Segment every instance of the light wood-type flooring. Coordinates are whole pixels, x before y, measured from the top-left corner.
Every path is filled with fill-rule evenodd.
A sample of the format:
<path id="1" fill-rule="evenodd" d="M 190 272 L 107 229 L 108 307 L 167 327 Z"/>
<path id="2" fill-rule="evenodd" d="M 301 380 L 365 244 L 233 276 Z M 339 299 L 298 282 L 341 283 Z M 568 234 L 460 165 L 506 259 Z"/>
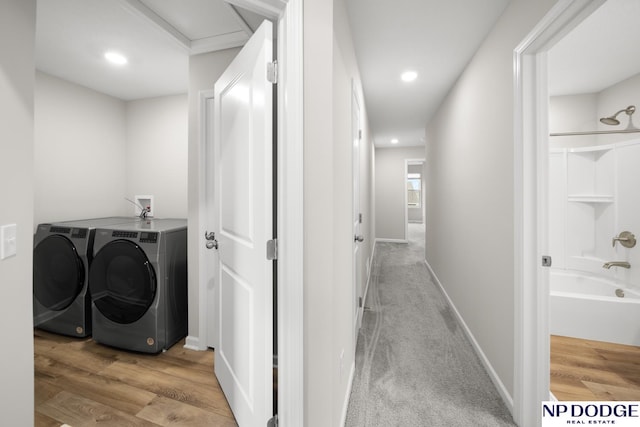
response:
<path id="1" fill-rule="evenodd" d="M 154 355 L 127 352 L 98 344 L 90 339 L 75 339 L 35 330 L 34 335 L 35 370 L 35 426 L 59 426 L 66 424 L 74 427 L 91 426 L 236 426 L 234 418 L 213 372 L 213 351 L 192 351 L 183 348 L 184 342 L 179 342 L 166 352 Z"/>
<path id="2" fill-rule="evenodd" d="M 640 401 L 640 347 L 631 346 L 558 336 L 551 336 L 551 361 L 550 370 L 551 390 L 557 399 L 563 401 Z"/>

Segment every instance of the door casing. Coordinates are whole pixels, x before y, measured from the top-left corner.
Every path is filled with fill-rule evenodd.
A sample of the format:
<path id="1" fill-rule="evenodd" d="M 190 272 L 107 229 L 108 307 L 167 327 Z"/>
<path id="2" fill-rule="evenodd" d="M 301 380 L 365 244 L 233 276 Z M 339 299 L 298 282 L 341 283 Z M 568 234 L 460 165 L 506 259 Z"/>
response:
<path id="1" fill-rule="evenodd" d="M 277 43 L 279 75 L 277 89 L 277 100 L 287 99 L 287 103 L 277 102 L 277 136 L 278 157 L 277 184 L 278 238 L 279 242 L 277 274 L 278 278 L 278 312 L 277 316 L 278 332 L 278 413 L 281 427 L 304 425 L 303 302 L 303 114 L 303 9 L 302 0 L 226 0 L 229 2 L 277 21 Z M 200 270 L 199 275 L 199 337 L 188 337 L 191 347 L 203 350 L 207 348 L 207 301 L 203 296 L 207 294 L 207 254 L 203 239 L 199 247 Z M 199 183 L 200 192 L 198 211 L 199 222 L 203 228 L 198 236 L 203 236 L 207 222 L 207 204 L 203 203 L 206 179 L 205 157 L 201 156 Z M 212 91 L 204 91 L 200 93 L 199 142 L 200 153 L 206 153 L 207 132 L 205 112 L 207 99 L 212 97 Z"/>
<path id="2" fill-rule="evenodd" d="M 513 410 L 514 419 L 520 427 L 535 427 L 541 424 L 540 402 L 549 400 L 549 367 L 548 270 L 541 266 L 541 258 L 547 251 L 547 213 L 548 109 L 547 53 L 552 46 L 607 0 L 559 0 L 514 51 L 513 59 L 514 67 L 514 264 L 515 348 Z"/>

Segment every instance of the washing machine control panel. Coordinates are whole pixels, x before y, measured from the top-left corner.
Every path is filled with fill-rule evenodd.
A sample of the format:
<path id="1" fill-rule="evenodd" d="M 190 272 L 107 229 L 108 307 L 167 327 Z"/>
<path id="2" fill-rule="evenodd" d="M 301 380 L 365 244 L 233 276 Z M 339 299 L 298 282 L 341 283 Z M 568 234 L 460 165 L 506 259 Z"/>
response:
<path id="1" fill-rule="evenodd" d="M 151 232 L 141 232 L 139 241 L 142 243 L 157 243 L 157 234 L 159 233 Z"/>
<path id="2" fill-rule="evenodd" d="M 145 232 L 127 231 L 117 230 L 112 232 L 112 237 L 126 238 L 133 239 L 137 239 L 141 243 L 157 243 L 158 237 L 158 232 Z"/>
<path id="3" fill-rule="evenodd" d="M 113 231 L 112 236 L 112 237 L 131 238 L 137 238 L 138 234 L 137 232 L 123 231 L 115 230 L 117 231 Z"/>

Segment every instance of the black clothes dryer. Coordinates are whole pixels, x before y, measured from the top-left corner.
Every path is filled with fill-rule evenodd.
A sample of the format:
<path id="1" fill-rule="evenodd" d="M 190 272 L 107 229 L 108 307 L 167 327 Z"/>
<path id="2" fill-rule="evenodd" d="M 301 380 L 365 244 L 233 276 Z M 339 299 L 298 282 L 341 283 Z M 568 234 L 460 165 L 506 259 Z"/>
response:
<path id="1" fill-rule="evenodd" d="M 39 225 L 34 238 L 33 271 L 33 304 L 34 326 L 44 330 L 74 337 L 85 337 L 92 334 L 90 297 L 88 290 L 88 274 L 93 252 L 93 244 L 96 227 L 137 221 L 132 217 L 109 217 L 84 220 L 59 222 Z"/>
<path id="2" fill-rule="evenodd" d="M 94 247 L 94 256 L 89 275 L 89 286 L 92 298 L 93 339 L 99 343 L 123 349 L 147 353 L 157 353 L 170 347 L 187 334 L 188 321 L 187 304 L 187 222 L 183 219 L 147 219 L 135 224 L 118 225 L 100 228 L 96 232 Z"/>

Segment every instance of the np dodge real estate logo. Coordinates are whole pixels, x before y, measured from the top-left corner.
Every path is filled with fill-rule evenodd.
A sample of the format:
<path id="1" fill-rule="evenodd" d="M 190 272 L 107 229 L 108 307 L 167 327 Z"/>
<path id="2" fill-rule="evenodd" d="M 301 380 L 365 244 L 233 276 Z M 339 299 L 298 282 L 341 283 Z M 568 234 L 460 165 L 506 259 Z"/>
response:
<path id="1" fill-rule="evenodd" d="M 640 427 L 640 402 L 636 401 L 621 401 L 617 402 L 599 401 L 564 401 L 562 402 L 542 402 L 542 422 L 541 427 L 551 427 L 573 425 L 613 425 L 619 427 Z"/>

